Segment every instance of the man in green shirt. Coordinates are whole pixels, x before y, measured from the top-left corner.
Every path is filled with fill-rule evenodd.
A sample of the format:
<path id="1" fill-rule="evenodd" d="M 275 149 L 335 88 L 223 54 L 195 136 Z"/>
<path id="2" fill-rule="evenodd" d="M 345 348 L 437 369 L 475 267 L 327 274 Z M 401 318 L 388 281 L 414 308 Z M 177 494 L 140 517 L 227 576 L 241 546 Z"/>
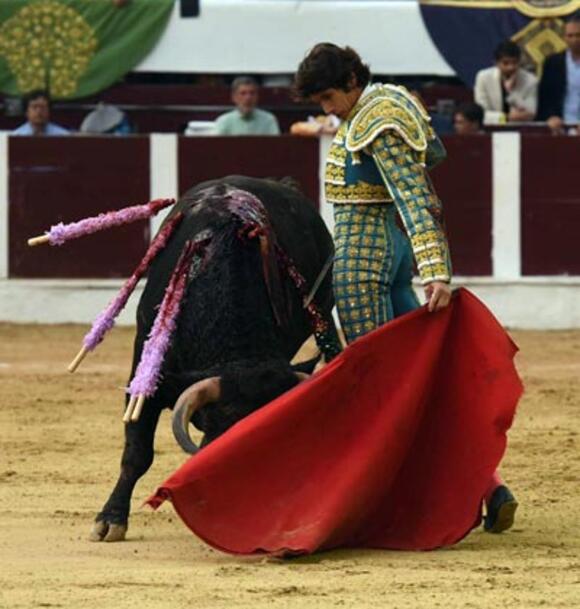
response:
<path id="1" fill-rule="evenodd" d="M 248 135 L 280 135 L 280 130 L 277 119 L 273 114 L 257 108 L 258 100 L 258 85 L 253 78 L 245 76 L 239 76 L 232 82 L 232 99 L 237 108 L 216 118 L 216 134 L 237 136 Z"/>

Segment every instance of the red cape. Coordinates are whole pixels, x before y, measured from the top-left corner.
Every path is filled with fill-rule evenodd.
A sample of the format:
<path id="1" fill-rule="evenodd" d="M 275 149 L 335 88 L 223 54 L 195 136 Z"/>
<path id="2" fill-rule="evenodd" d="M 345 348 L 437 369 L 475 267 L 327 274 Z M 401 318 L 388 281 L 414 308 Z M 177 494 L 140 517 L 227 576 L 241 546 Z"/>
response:
<path id="1" fill-rule="evenodd" d="M 230 553 L 306 553 L 338 547 L 364 547 L 409 550 L 427 550 L 456 543 L 480 522 L 482 497 L 506 447 L 506 434 L 523 388 L 512 361 L 518 349 L 486 307 L 467 290 L 457 290 L 450 306 L 436 314 L 429 314 L 424 307 L 393 321 L 353 343 L 318 374 L 246 418 L 194 456 L 165 481 L 148 503 L 156 508 L 168 497 L 187 526 L 210 545 Z"/>

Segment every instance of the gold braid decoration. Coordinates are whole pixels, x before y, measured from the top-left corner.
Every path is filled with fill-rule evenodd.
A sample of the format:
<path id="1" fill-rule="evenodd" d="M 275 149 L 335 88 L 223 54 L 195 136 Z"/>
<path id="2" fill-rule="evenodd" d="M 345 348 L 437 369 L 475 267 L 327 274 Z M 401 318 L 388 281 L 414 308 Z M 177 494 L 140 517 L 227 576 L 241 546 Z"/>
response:
<path id="1" fill-rule="evenodd" d="M 334 204 L 365 204 L 384 203 L 393 201 L 387 189 L 384 185 L 375 185 L 362 182 L 357 182 L 356 184 L 344 185 L 334 184 L 327 181 L 325 184 L 325 192 L 326 202 Z"/>
<path id="2" fill-rule="evenodd" d="M 396 132 L 412 149 L 421 152 L 427 150 L 428 138 L 432 137 L 428 115 L 416 100 L 402 87 L 384 85 L 377 88 L 375 92 L 362 100 L 360 106 L 352 112 L 352 119 L 349 126 L 346 139 L 346 148 L 351 152 L 359 151 L 371 144 L 376 137 L 388 130 Z"/>
<path id="3" fill-rule="evenodd" d="M 42 0 L 24 7 L 5 22 L 0 29 L 0 55 L 4 56 L 10 69 L 16 78 L 18 89 L 23 93 L 36 89 L 48 88 L 53 96 L 64 97 L 74 94 L 79 81 L 96 51 L 98 42 L 94 30 L 78 12 L 53 0 Z"/>

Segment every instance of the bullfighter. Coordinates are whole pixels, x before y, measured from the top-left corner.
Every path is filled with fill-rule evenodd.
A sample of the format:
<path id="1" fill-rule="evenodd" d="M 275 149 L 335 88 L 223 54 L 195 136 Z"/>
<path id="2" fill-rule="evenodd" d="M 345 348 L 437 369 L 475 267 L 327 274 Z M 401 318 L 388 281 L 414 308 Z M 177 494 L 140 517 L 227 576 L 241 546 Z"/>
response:
<path id="1" fill-rule="evenodd" d="M 449 248 L 443 225 L 442 208 L 427 171 L 445 158 L 446 151 L 430 125 L 430 117 L 421 103 L 403 87 L 389 84 L 371 84 L 370 69 L 353 49 L 320 42 L 315 46 L 300 63 L 295 79 L 295 90 L 298 97 L 321 105 L 324 113 L 338 115 L 342 123 L 331 145 L 326 162 L 325 187 L 326 200 L 334 206 L 335 230 L 335 256 L 333 284 L 340 322 L 349 343 L 396 317 L 420 307 L 412 283 L 415 263 L 425 292 L 429 310 L 434 312 L 445 308 L 451 300 L 450 284 L 452 273 Z M 515 498 L 496 473 L 485 496 L 487 513 L 484 522 L 485 531 L 502 532 L 512 526 L 517 505 Z"/>

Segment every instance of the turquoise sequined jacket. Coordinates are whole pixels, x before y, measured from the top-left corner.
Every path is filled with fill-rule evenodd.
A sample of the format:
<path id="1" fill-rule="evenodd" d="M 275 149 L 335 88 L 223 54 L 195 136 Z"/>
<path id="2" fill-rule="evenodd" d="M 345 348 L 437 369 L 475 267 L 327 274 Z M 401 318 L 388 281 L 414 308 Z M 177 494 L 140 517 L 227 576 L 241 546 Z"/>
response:
<path id="1" fill-rule="evenodd" d="M 403 87 L 379 84 L 367 87 L 346 120 L 342 124 L 333 141 L 327 159 L 325 175 L 325 191 L 327 203 L 338 204 L 379 204 L 390 203 L 395 205 L 410 240 L 422 284 L 434 281 L 451 281 L 451 267 L 448 244 L 442 225 L 442 205 L 434 190 L 426 170 L 445 158 L 445 149 L 431 127 L 428 114 L 419 102 Z"/>

